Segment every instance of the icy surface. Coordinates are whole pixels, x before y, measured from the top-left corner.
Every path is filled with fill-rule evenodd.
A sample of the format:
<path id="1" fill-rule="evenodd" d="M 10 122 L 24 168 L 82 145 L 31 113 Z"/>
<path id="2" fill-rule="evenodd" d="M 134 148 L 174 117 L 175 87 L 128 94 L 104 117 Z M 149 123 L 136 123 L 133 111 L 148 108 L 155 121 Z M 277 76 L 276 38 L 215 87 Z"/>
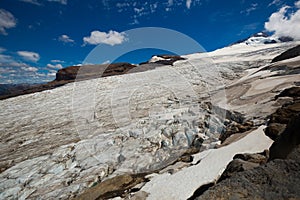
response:
<path id="1" fill-rule="evenodd" d="M 186 168 L 185 168 L 178 172 L 173 174 L 166 173 L 162 175 L 156 176 L 142 188 L 142 191 L 146 192 L 150 195 L 146 199 L 153 200 L 159 199 L 164 200 L 169 200 L 173 199 L 184 200 L 192 196 L 194 192 L 199 188 L 199 186 L 214 182 L 220 176 L 235 154 L 242 153 L 257 153 L 269 148 L 273 141 L 264 134 L 263 130 L 266 126 L 262 126 L 250 133 L 245 137 L 238 141 L 227 146 L 217 149 L 211 149 L 200 153 L 194 156 L 194 163 L 200 162 L 199 164 Z"/>
<path id="2" fill-rule="evenodd" d="M 34 199 L 42 197 L 46 199 L 66 199 L 71 197 L 105 178 L 128 172 L 141 172 L 150 171 L 164 167 L 175 161 L 191 144 L 198 137 L 204 138 L 208 148 L 213 148 L 223 126 L 224 116 L 213 114 L 205 102 L 209 102 L 214 105 L 244 113 L 249 118 L 255 119 L 271 112 L 277 107 L 272 100 L 277 93 L 265 92 L 273 88 L 281 89 L 289 86 L 300 79 L 298 74 L 278 77 L 270 77 L 266 73 L 256 74 L 257 70 L 250 69 L 263 69 L 272 58 L 287 49 L 296 45 L 295 43 L 250 46 L 236 45 L 209 53 L 187 55 L 188 60 L 176 61 L 173 66 L 160 67 L 154 70 L 140 73 L 91 80 L 73 83 L 51 90 L 17 97 L 0 101 L 1 112 L 0 117 L 0 170 L 0 199 Z M 241 151 L 252 151 L 250 146 Z M 209 154 L 207 159 L 213 159 Z M 262 100 L 263 104 L 256 104 Z M 232 155 L 232 151 L 226 160 Z M 261 76 L 265 78 L 260 80 Z"/>

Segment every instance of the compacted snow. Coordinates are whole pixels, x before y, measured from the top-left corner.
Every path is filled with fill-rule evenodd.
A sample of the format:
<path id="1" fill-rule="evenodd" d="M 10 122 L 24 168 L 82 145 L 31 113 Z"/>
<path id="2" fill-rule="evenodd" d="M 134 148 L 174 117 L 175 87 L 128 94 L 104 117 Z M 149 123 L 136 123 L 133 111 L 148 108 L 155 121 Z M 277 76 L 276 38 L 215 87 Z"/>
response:
<path id="1" fill-rule="evenodd" d="M 66 199 L 78 194 L 105 178 L 127 173 L 149 172 L 163 168 L 171 164 L 200 138 L 204 139 L 203 148 L 210 149 L 219 143 L 218 137 L 224 127 L 225 113 L 213 113 L 208 103 L 227 109 L 243 113 L 246 117 L 259 123 L 266 115 L 271 113 L 278 105 L 272 100 L 276 94 L 267 91 L 275 88 L 280 89 L 293 85 L 300 75 L 270 77 L 265 73 L 257 75 L 255 70 L 248 68 L 263 69 L 273 57 L 296 45 L 295 43 L 251 46 L 242 44 L 235 45 L 209 53 L 186 55 L 187 60 L 178 61 L 172 66 L 166 66 L 144 72 L 77 82 L 51 90 L 17 97 L 0 101 L 1 112 L 0 117 L 0 149 L 0 199 Z M 180 199 L 188 198 L 200 185 L 217 178 L 234 154 L 244 152 L 257 152 L 269 147 L 270 141 L 264 137 L 261 127 L 243 139 L 229 146 L 210 151 L 200 162 L 173 175 L 165 174 L 155 176 L 142 190 L 150 194 L 149 198 L 156 199 L 158 192 L 165 193 L 163 200 L 173 193 Z M 253 149 L 253 142 L 260 140 L 260 145 Z M 164 188 L 161 184 L 172 184 Z M 218 162 L 206 168 L 217 159 Z M 176 183 L 171 183 L 174 180 L 183 180 Z M 263 99 L 266 104 L 258 104 Z M 205 174 L 202 170 L 212 170 Z M 163 181 L 165 177 L 170 183 Z"/>

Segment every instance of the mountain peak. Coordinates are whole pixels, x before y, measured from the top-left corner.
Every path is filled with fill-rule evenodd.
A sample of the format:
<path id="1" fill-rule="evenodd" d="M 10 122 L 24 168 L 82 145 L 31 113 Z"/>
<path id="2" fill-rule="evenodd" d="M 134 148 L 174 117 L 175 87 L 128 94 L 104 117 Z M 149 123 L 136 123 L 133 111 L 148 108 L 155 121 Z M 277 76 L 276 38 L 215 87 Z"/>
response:
<path id="1" fill-rule="evenodd" d="M 241 44 L 243 43 L 247 45 L 252 45 L 267 44 L 280 43 L 285 42 L 289 42 L 294 40 L 293 38 L 284 36 L 279 37 L 277 36 L 271 35 L 268 33 L 264 31 L 262 31 L 254 34 L 245 39 L 240 40 L 232 44 L 233 45 L 237 44 Z"/>

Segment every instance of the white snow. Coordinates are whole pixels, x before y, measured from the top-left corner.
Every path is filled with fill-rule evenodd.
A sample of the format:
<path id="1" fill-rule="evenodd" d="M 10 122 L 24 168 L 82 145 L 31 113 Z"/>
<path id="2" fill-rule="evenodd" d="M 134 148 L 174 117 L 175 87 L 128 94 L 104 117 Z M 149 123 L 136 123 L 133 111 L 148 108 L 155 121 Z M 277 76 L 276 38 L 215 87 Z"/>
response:
<path id="1" fill-rule="evenodd" d="M 192 196 L 194 192 L 202 185 L 215 182 L 222 173 L 235 154 L 242 153 L 257 153 L 269 148 L 273 141 L 265 135 L 263 130 L 266 126 L 260 126 L 257 130 L 253 131 L 240 140 L 227 146 L 217 149 L 211 149 L 200 153 L 194 156 L 195 162 L 200 161 L 200 163 L 191 167 L 185 168 L 178 172 L 173 174 L 166 173 L 162 175 L 156 176 L 142 188 L 142 191 L 146 192 L 150 195 L 146 198 L 149 200 L 170 200 L 174 199 L 181 200 L 185 200 Z"/>

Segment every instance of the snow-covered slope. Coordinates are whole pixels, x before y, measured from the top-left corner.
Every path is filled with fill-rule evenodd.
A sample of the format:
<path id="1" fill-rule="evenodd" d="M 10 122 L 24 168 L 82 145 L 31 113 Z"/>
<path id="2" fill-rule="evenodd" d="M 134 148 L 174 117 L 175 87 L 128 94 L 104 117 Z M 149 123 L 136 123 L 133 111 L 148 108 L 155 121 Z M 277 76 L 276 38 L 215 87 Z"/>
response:
<path id="1" fill-rule="evenodd" d="M 274 70 L 278 64 L 268 64 L 271 59 L 297 44 L 295 42 L 264 45 L 260 44 L 254 45 L 238 44 L 208 53 L 186 55 L 187 60 L 176 61 L 172 66 L 165 66 L 150 71 L 78 82 L 50 90 L 0 101 L 1 112 L 0 117 L 1 146 L 0 159 L 1 172 L 0 177 L 0 199 L 13 199 L 20 198 L 67 199 L 82 192 L 87 188 L 109 177 L 124 173 L 147 172 L 160 169 L 172 163 L 191 146 L 200 146 L 203 139 L 202 149 L 212 148 L 217 144 L 220 131 L 224 128 L 225 113 L 215 113 L 209 104 L 244 113 L 249 120 L 259 123 L 280 104 L 273 99 L 276 93 L 270 92 L 288 87 L 299 80 L 299 74 L 281 74 L 280 70 Z M 232 148 L 230 156 L 241 150 Z M 219 163 L 228 164 L 227 157 Z M 267 147 L 270 143 L 263 143 Z M 144 189 L 148 192 L 153 190 Z M 246 152 L 247 148 L 241 151 Z"/>

